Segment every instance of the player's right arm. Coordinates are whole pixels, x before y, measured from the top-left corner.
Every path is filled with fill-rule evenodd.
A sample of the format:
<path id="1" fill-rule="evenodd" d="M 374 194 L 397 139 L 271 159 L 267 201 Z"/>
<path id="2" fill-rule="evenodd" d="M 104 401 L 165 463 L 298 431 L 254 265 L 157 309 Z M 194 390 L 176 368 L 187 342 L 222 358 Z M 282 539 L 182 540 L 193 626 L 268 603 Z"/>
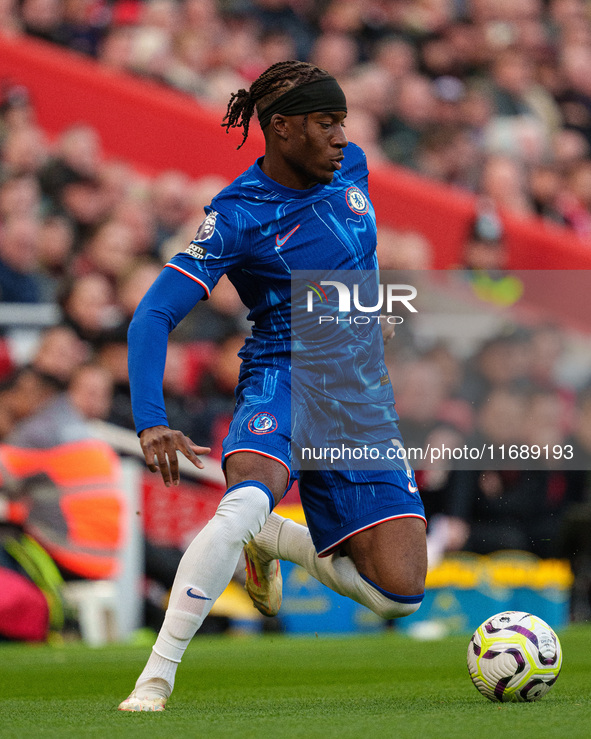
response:
<path id="1" fill-rule="evenodd" d="M 197 455 L 209 453 L 209 448 L 198 446 L 180 431 L 169 429 L 164 401 L 162 384 L 166 359 L 168 336 L 173 329 L 206 294 L 205 287 L 175 269 L 165 268 L 148 291 L 137 308 L 128 331 L 128 363 L 133 415 L 146 463 L 152 472 L 160 471 L 166 485 L 177 484 L 180 480 L 177 453 L 177 449 L 198 468 L 204 467 Z"/>
<path id="2" fill-rule="evenodd" d="M 185 252 L 176 255 L 165 267 L 137 308 L 128 331 L 128 360 L 133 416 L 146 462 L 151 471 L 160 471 L 166 485 L 179 482 L 177 449 L 198 468 L 204 467 L 197 455 L 208 453 L 210 448 L 195 445 L 183 432 L 169 429 L 164 401 L 162 384 L 165 366 L 168 335 L 202 298 L 207 298 L 221 276 L 240 264 L 245 258 L 240 246 L 240 230 L 236 217 L 228 219 L 209 208 L 208 215 L 200 226 L 194 239 Z"/>

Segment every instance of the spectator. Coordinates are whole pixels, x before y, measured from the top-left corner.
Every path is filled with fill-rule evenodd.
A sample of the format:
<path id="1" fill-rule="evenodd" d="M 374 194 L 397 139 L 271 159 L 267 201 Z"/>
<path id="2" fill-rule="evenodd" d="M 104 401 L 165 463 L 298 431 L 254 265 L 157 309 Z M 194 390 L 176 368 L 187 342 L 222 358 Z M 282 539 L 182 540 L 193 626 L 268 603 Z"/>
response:
<path id="1" fill-rule="evenodd" d="M 467 130 L 462 127 L 453 124 L 443 125 L 439 124 L 431 127 L 425 131 L 417 148 L 416 155 L 416 167 L 421 174 L 444 183 L 470 189 L 474 186 L 477 175 L 478 152 Z"/>
<path id="2" fill-rule="evenodd" d="M 2 146 L 3 153 L 0 172 L 4 178 L 13 176 L 36 175 L 44 164 L 47 154 L 47 145 L 44 133 L 35 123 L 21 126 L 7 131 Z"/>
<path id="3" fill-rule="evenodd" d="M 436 365 L 428 360 L 421 359 L 417 361 L 408 363 L 398 379 L 397 408 L 400 418 L 399 428 L 406 447 L 422 448 L 428 435 L 432 432 L 436 425 L 445 397 L 446 390 L 444 380 Z"/>
<path id="4" fill-rule="evenodd" d="M 581 237 L 585 239 L 591 238 L 591 161 L 583 160 L 575 164 L 566 178 L 566 186 L 557 199 L 558 210 L 563 221 L 569 226 Z"/>
<path id="5" fill-rule="evenodd" d="M 574 449 L 573 453 L 577 469 L 582 470 L 591 470 L 591 387 L 587 386 L 580 391 L 575 406 L 573 426 L 571 433 L 566 442 L 572 445 Z"/>
<path id="6" fill-rule="evenodd" d="M 504 269 L 506 265 L 507 253 L 504 241 L 503 226 L 493 201 L 482 197 L 477 207 L 477 212 L 467 240 L 464 246 L 462 266 L 468 270 L 494 272 Z"/>
<path id="7" fill-rule="evenodd" d="M 529 346 L 528 375 L 533 388 L 543 390 L 557 390 L 562 392 L 564 399 L 569 401 L 572 405 L 572 393 L 568 393 L 562 385 L 560 378 L 561 365 L 566 347 L 566 338 L 563 330 L 558 324 L 546 323 L 536 327 L 532 332 Z"/>
<path id="8" fill-rule="evenodd" d="M 578 44 L 565 47 L 562 51 L 560 65 L 565 81 L 564 90 L 559 93 L 557 101 L 561 111 L 565 127 L 581 133 L 585 138 L 589 146 L 591 146 L 591 80 L 588 72 L 591 61 L 591 46 Z"/>
<path id="9" fill-rule="evenodd" d="M 131 72 L 133 69 L 133 50 L 134 30 L 128 26 L 114 26 L 105 31 L 105 33 L 97 49 L 97 56 L 100 63 L 107 69 L 117 72 Z"/>
<path id="10" fill-rule="evenodd" d="M 100 183 L 97 177 L 72 167 L 64 161 L 54 158 L 40 174 L 41 187 L 48 201 L 48 207 L 51 212 L 64 216 L 71 222 L 74 229 L 74 243 L 75 249 L 79 249 L 82 242 L 92 234 L 93 230 L 106 216 L 106 200 L 100 189 Z"/>
<path id="11" fill-rule="evenodd" d="M 201 42 L 202 37 L 199 31 L 188 29 L 175 36 L 171 52 L 171 58 L 164 74 L 166 82 L 173 87 L 199 97 L 203 97 L 207 94 L 206 75 L 210 51 L 208 47 Z"/>
<path id="12" fill-rule="evenodd" d="M 61 41 L 60 34 L 60 26 L 62 19 L 62 6 L 59 0 L 24 0 L 22 4 L 21 10 L 24 29 L 26 33 L 40 39 L 51 42 L 58 43 Z"/>
<path id="13" fill-rule="evenodd" d="M 4 440 L 8 444 L 21 447 L 46 448 L 88 436 L 88 430 L 82 427 L 81 420 L 73 410 L 63 393 L 63 387 L 58 380 L 33 368 L 23 368 L 17 374 L 4 398 L 11 420 L 11 429 Z"/>
<path id="14" fill-rule="evenodd" d="M 103 11 L 84 13 L 88 0 L 69 0 L 62 6 L 53 0 L 25 0 L 21 12 L 25 27 L 32 34 L 98 55 L 104 64 L 120 70 L 135 70 L 182 89 L 216 106 L 225 104 L 228 89 L 243 87 L 276 57 L 299 56 L 345 72 L 350 109 L 363 108 L 365 122 L 354 131 L 380 129 L 379 136 L 369 135 L 373 160 L 380 161 L 380 148 L 391 161 L 422 171 L 428 176 L 494 197 L 498 203 L 521 213 L 532 213 L 532 202 L 543 217 L 563 219 L 552 204 L 541 203 L 546 187 L 559 188 L 559 202 L 566 186 L 548 175 L 554 165 L 562 175 L 567 158 L 569 170 L 588 155 L 564 133 L 578 133 L 589 145 L 591 128 L 584 122 L 591 114 L 587 69 L 591 47 L 591 26 L 581 3 L 555 2 L 544 4 L 527 0 L 492 7 L 488 2 L 474 2 L 461 9 L 455 2 L 393 3 L 327 2 L 319 6 L 274 0 L 219 5 L 212 0 L 156 0 L 147 4 L 116 6 L 111 15 Z M 108 214 L 89 190 L 77 199 L 77 207 L 85 212 L 71 215 L 79 228 L 92 227 Z M 498 162 L 498 154 L 509 156 L 513 168 L 540 168 L 530 182 Z M 156 249 L 180 230 L 177 223 L 158 234 Z M 68 166 L 92 180 L 98 177 L 98 170 L 83 170 L 70 161 Z M 481 154 L 490 156 L 479 178 Z M 94 151 L 89 141 L 81 150 Z M 504 186 L 509 194 L 501 198 Z M 497 187 L 490 180 L 501 180 Z"/>
<path id="15" fill-rule="evenodd" d="M 393 114 L 385 121 L 382 132 L 384 149 L 387 155 L 392 161 L 416 169 L 417 159 L 417 151 L 422 137 L 430 124 L 434 121 L 435 109 L 435 100 L 430 82 L 427 78 L 419 75 L 410 75 L 401 80 Z"/>
<path id="16" fill-rule="evenodd" d="M 533 210 L 529 197 L 524 169 L 519 162 L 507 156 L 501 155 L 491 155 L 485 160 L 480 183 L 480 190 L 483 196 L 491 199 L 497 208 L 504 209 L 517 215 L 526 216 L 531 214 Z"/>
<path id="17" fill-rule="evenodd" d="M 40 214 L 41 208 L 41 204 L 40 189 L 36 177 L 31 174 L 9 176 L 0 186 L 0 220 L 6 220 L 13 216 L 18 217 L 25 217 L 35 214 Z"/>
<path id="18" fill-rule="evenodd" d="M 347 79 L 345 77 L 344 86 L 348 102 L 349 112 L 360 111 L 374 119 L 370 124 L 373 129 L 377 124 L 380 128 L 390 112 L 393 86 L 393 81 L 384 68 L 372 63 L 368 63 L 354 69 Z M 357 129 L 351 136 L 351 140 L 357 140 L 352 137 L 360 133 L 363 139 L 368 137 Z"/>
<path id="19" fill-rule="evenodd" d="M 286 32 L 279 30 L 271 30 L 262 34 L 258 40 L 260 69 L 262 71 L 272 64 L 282 61 L 286 59 L 297 58 L 296 44 L 295 39 Z"/>
<path id="20" fill-rule="evenodd" d="M 496 116 L 534 116 L 534 110 L 527 98 L 534 79 L 534 71 L 532 60 L 518 49 L 509 47 L 496 55 L 493 61 L 491 70 L 493 103 Z"/>
<path id="21" fill-rule="evenodd" d="M 386 226 L 379 226 L 378 231 L 378 257 L 380 268 L 384 270 L 425 270 L 430 268 L 432 263 L 432 248 L 429 242 L 420 234 L 412 231 L 400 233 Z"/>
<path id="22" fill-rule="evenodd" d="M 50 214 L 42 221 L 38 245 L 38 255 L 42 295 L 42 302 L 55 303 L 58 297 L 62 283 L 67 277 L 69 268 L 72 260 L 74 241 L 74 230 L 69 220 L 63 216 Z"/>
<path id="23" fill-rule="evenodd" d="M 38 244 L 40 232 L 40 224 L 36 219 L 30 216 L 12 217 L 4 224 L 0 232 L 0 301 L 18 303 L 36 303 L 42 301 L 41 282 L 38 272 Z"/>
<path id="24" fill-rule="evenodd" d="M 64 324 L 74 329 L 77 334 L 81 339 L 92 343 L 99 340 L 103 334 L 114 326 L 118 322 L 119 317 L 115 304 L 114 290 L 107 277 L 98 273 L 90 273 L 77 278 L 71 278 L 64 282 L 59 298 L 59 302 L 64 314 Z"/>
<path id="25" fill-rule="evenodd" d="M 105 203 L 104 205 L 106 212 L 117 218 L 115 211 L 127 205 L 131 201 L 138 204 L 145 213 L 150 210 L 146 207 L 147 185 L 138 175 L 129 163 L 119 159 L 100 161 L 96 177 L 99 183 Z"/>
<path id="26" fill-rule="evenodd" d="M 73 373 L 89 358 L 90 348 L 78 336 L 72 328 L 64 325 L 58 325 L 48 329 L 41 334 L 40 341 L 32 362 L 33 368 L 44 375 L 53 378 L 63 387 L 69 383 Z"/>
<path id="27" fill-rule="evenodd" d="M 106 9 L 94 4 L 92 0 L 64 0 L 62 20 L 59 28 L 58 42 L 75 51 L 94 57 L 98 55 L 98 49 L 105 27 L 109 20 L 110 14 Z"/>
<path id="28" fill-rule="evenodd" d="M 560 206 L 559 206 L 561 195 L 564 189 L 564 180 L 558 168 L 555 164 L 540 164 L 532 169 L 529 178 L 529 187 L 531 194 L 533 207 L 536 214 L 548 220 L 560 223 L 564 223 L 564 218 L 560 211 Z"/>
<path id="29" fill-rule="evenodd" d="M 84 244 L 81 252 L 74 263 L 74 272 L 79 275 L 97 274 L 105 277 L 115 286 L 117 279 L 129 270 L 135 257 L 135 246 L 132 232 L 130 228 L 124 224 L 113 220 L 108 220 L 97 229 Z"/>
<path id="30" fill-rule="evenodd" d="M 313 33 L 303 12 L 298 8 L 298 4 L 293 3 L 288 0 L 254 0 L 252 10 L 254 19 L 264 31 L 282 31 L 296 42 L 296 58 L 309 58 L 310 49 L 312 41 Z"/>
<path id="31" fill-rule="evenodd" d="M 83 418 L 89 420 L 105 420 L 110 417 L 113 398 L 113 379 L 107 369 L 95 363 L 86 363 L 78 367 L 73 373 L 67 391 L 69 401 Z"/>
<path id="32" fill-rule="evenodd" d="M 41 179 L 46 186 L 45 190 L 51 195 L 54 187 L 59 187 L 64 171 L 67 175 L 72 170 L 80 176 L 92 179 L 98 178 L 100 164 L 102 160 L 102 155 L 100 139 L 95 129 L 91 126 L 81 123 L 70 126 L 62 133 L 57 143 L 54 156 L 48 163 Z"/>
<path id="33" fill-rule="evenodd" d="M 106 420 L 122 427 L 133 429 L 133 423 L 127 364 L 127 328 L 126 324 L 120 324 L 111 330 L 102 333 L 100 337 L 96 342 L 95 361 L 101 368 L 109 374 L 112 379 L 112 399 L 109 416 Z"/>
<path id="34" fill-rule="evenodd" d="M 588 158 L 590 150 L 589 144 L 586 138 L 579 132 L 572 129 L 563 129 L 554 135 L 552 142 L 552 158 L 560 174 L 565 175 L 582 160 Z"/>
<path id="35" fill-rule="evenodd" d="M 379 124 L 377 118 L 370 111 L 359 108 L 354 108 L 349 110 L 347 118 L 347 135 L 360 146 L 362 147 L 366 155 L 368 161 L 373 164 L 383 164 L 387 161 L 380 146 L 379 139 Z"/>
<path id="36" fill-rule="evenodd" d="M 155 249 L 157 255 L 165 240 L 173 236 L 182 227 L 189 215 L 190 211 L 189 193 L 191 184 L 187 176 L 179 172 L 167 171 L 158 176 L 153 183 L 151 197 L 151 205 L 156 224 Z"/>
<path id="37" fill-rule="evenodd" d="M 342 78 L 349 74 L 359 61 L 359 49 L 352 35 L 328 33 L 317 38 L 311 50 L 310 61 L 321 68 L 326 70 L 335 77 Z"/>
<path id="38" fill-rule="evenodd" d="M 478 407 L 482 404 L 490 405 L 492 395 L 496 390 L 517 391 L 525 388 L 528 365 L 528 336 L 519 333 L 495 336 L 484 343 L 469 363 L 461 391 L 461 396 Z M 499 404 L 506 401 L 508 405 L 511 399 L 504 396 L 497 399 Z M 519 409 L 519 399 L 515 398 L 515 408 Z"/>
<path id="39" fill-rule="evenodd" d="M 2 28 L 2 33 L 8 37 L 15 37 L 21 34 L 22 30 L 22 26 L 18 16 L 16 0 L 0 0 L 0 28 Z"/>
<path id="40" fill-rule="evenodd" d="M 549 389 L 535 390 L 529 393 L 523 427 L 523 439 L 526 445 L 543 449 L 547 444 L 549 449 L 564 445 L 567 418 L 567 414 L 564 400 L 557 391 Z M 555 464 L 553 459 L 546 460 L 542 458 L 542 466 L 553 468 Z"/>
<path id="41" fill-rule="evenodd" d="M 127 270 L 119 275 L 116 292 L 117 304 L 122 313 L 121 323 L 126 325 L 130 322 L 134 312 L 143 297 L 160 272 L 162 266 L 154 260 L 147 258 L 141 258 L 134 261 Z"/>
<path id="42" fill-rule="evenodd" d="M 3 141 L 7 132 L 35 124 L 35 111 L 28 91 L 25 86 L 13 83 L 8 80 L 2 80 L 0 84 L 0 143 Z M 0 20 L 0 26 L 6 34 L 10 26 L 10 20 L 5 24 Z M 13 0 L 5 0 L 8 13 Z M 2 4 L 0 4 L 0 19 L 2 14 Z"/>

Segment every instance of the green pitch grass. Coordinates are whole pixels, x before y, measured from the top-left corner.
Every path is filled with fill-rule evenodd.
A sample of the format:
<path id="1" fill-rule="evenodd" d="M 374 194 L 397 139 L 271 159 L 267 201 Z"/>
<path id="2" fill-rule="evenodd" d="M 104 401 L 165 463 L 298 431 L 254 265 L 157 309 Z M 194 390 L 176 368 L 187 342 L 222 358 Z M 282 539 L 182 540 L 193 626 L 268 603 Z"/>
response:
<path id="1" fill-rule="evenodd" d="M 351 739 L 416 739 L 476 737 L 480 739 L 590 738 L 591 734 L 591 625 L 568 629 L 560 634 L 564 652 L 563 673 L 548 696 L 534 704 L 493 704 L 478 694 L 468 676 L 465 660 L 468 638 L 461 636 L 433 642 L 418 642 L 393 632 L 376 636 L 337 638 L 289 638 L 282 636 L 242 638 L 195 638 L 179 670 L 175 692 L 164 714 L 136 714 L 116 712 L 117 702 L 126 697 L 144 663 L 149 648 L 115 647 L 93 650 L 76 644 L 61 647 L 0 645 L 0 738 L 42 737 L 116 739 L 122 737 L 236 739 L 332 738 Z"/>

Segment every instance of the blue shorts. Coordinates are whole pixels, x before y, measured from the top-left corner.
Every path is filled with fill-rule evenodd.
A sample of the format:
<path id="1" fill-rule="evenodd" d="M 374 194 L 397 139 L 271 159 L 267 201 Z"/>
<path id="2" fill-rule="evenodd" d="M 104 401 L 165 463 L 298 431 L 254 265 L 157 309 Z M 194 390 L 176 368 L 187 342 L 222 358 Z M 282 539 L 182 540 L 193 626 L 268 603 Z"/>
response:
<path id="1" fill-rule="evenodd" d="M 426 523 L 424 508 L 412 470 L 331 471 L 320 470 L 316 471 L 301 471 L 299 486 L 301 500 L 312 539 L 319 556 L 328 556 L 341 544 L 353 535 L 387 520 L 412 517 L 421 519 Z"/>
<path id="2" fill-rule="evenodd" d="M 238 452 L 254 452 L 275 460 L 284 466 L 290 476 L 290 485 L 298 476 L 301 501 L 313 542 L 320 556 L 326 556 L 352 535 L 385 521 L 398 518 L 413 517 L 425 520 L 424 508 L 411 469 L 353 470 L 322 470 L 293 472 L 291 452 L 291 390 L 289 373 L 284 368 L 252 368 L 242 373 L 237 390 L 237 403 L 228 434 L 223 443 L 223 466 L 231 454 Z"/>
<path id="3" fill-rule="evenodd" d="M 290 374 L 286 368 L 266 368 L 242 369 L 240 380 L 236 390 L 237 401 L 228 434 L 223 442 L 222 464 L 224 467 L 228 456 L 237 452 L 254 452 L 276 460 L 284 466 L 293 482 L 291 467 L 291 397 Z"/>

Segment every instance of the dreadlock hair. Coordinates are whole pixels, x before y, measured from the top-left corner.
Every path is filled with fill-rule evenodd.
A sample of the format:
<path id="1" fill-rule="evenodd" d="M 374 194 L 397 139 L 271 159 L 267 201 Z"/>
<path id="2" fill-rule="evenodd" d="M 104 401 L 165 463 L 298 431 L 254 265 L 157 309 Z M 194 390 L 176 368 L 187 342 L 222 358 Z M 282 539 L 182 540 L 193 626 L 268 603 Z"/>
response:
<path id="1" fill-rule="evenodd" d="M 243 139 L 237 150 L 242 147 L 248 136 L 250 121 L 256 108 L 258 113 L 265 108 L 289 89 L 305 84 L 330 77 L 329 73 L 312 64 L 299 61 L 282 61 L 274 64 L 259 76 L 251 85 L 249 90 L 241 89 L 232 95 L 229 101 L 226 114 L 221 125 L 226 128 L 226 133 L 231 128 L 243 128 Z"/>

